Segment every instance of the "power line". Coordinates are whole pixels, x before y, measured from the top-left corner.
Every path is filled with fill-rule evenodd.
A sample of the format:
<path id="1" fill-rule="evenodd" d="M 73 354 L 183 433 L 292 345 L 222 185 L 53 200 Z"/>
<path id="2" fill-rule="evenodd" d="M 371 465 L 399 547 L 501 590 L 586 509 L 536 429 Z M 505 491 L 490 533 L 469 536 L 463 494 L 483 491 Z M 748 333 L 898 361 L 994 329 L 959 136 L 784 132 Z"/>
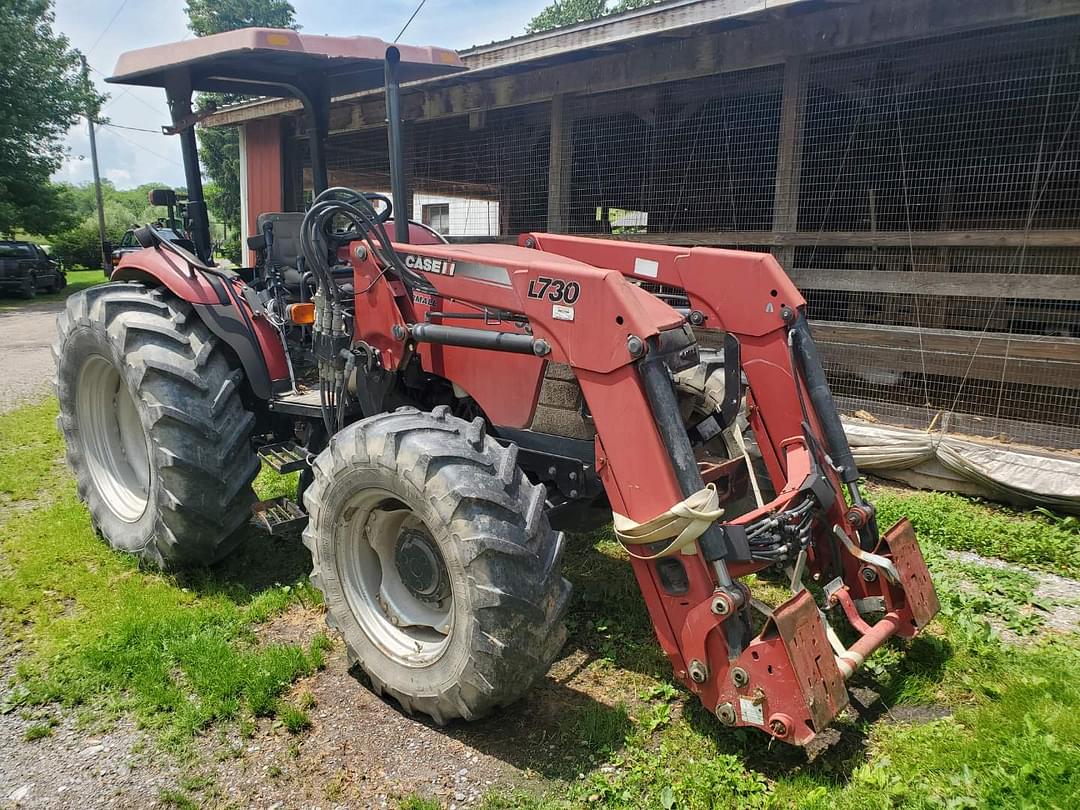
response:
<path id="1" fill-rule="evenodd" d="M 102 125 L 122 129 L 159 135 L 163 135 L 162 131 L 158 130 L 122 125 L 111 122 L 98 122 Z"/>
<path id="2" fill-rule="evenodd" d="M 140 97 L 140 96 L 131 94 L 131 98 L 137 101 L 144 106 L 158 115 L 163 115 L 162 111 Z M 119 93 L 111 98 L 102 108 L 103 110 L 122 97 L 132 93 L 134 87 L 127 87 Z M 90 70 L 100 75 L 104 78 L 108 78 L 107 74 L 92 65 L 87 64 Z"/>
<path id="3" fill-rule="evenodd" d="M 425 6 L 426 0 L 422 0 L 392 42 L 396 43 L 405 32 L 406 30 L 413 21 L 421 9 Z"/>
<path id="4" fill-rule="evenodd" d="M 175 160 L 146 147 L 139 143 L 125 136 L 121 133 L 117 131 L 112 131 L 112 134 L 132 145 L 160 159 L 178 166 L 183 166 L 179 162 Z M 102 126 L 111 130 L 115 129 L 109 124 L 103 124 Z"/>
<path id="5" fill-rule="evenodd" d="M 129 0 L 123 0 L 110 20 L 86 53 L 87 58 L 97 46 L 116 20 L 126 5 Z"/>

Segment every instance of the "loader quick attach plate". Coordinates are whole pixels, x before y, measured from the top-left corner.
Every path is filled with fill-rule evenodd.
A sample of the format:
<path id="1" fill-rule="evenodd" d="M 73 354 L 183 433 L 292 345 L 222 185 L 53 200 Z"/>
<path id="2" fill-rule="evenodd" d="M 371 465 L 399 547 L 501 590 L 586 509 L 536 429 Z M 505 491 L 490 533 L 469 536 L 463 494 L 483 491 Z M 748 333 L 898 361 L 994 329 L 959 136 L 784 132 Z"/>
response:
<path id="1" fill-rule="evenodd" d="M 904 518 L 899 521 L 886 533 L 884 538 L 890 550 L 893 563 L 897 570 L 907 605 L 918 628 L 925 627 L 939 611 L 940 605 L 926 564 L 917 541 L 913 527 L 909 520 Z"/>
<path id="2" fill-rule="evenodd" d="M 836 663 L 833 650 L 829 643 L 819 609 L 810 592 L 804 590 L 775 609 L 771 618 L 784 644 L 816 733 L 822 731 L 849 702 L 844 678 Z"/>

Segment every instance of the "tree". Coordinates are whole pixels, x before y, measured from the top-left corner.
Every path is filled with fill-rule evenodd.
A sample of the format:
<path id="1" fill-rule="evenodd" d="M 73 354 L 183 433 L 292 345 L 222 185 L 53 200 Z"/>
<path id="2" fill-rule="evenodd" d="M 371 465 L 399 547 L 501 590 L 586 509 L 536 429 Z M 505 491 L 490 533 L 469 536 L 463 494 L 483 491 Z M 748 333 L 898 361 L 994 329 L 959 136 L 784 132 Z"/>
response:
<path id="1" fill-rule="evenodd" d="M 64 197 L 64 207 L 71 223 L 53 232 L 56 236 L 50 240 L 53 254 L 60 258 L 69 266 L 82 266 L 95 269 L 101 267 L 101 252 L 95 208 L 96 204 L 93 183 L 78 185 L 60 184 L 54 188 Z M 149 206 L 148 194 L 151 189 L 167 187 L 165 183 L 147 183 L 136 188 L 119 190 L 107 179 L 102 181 L 102 192 L 106 225 L 106 239 L 117 244 L 127 229 L 156 220 L 166 215 L 165 208 Z"/>
<path id="2" fill-rule="evenodd" d="M 188 0 L 186 10 L 189 20 L 189 29 L 198 37 L 249 27 L 296 28 L 295 20 L 295 9 L 288 0 Z"/>
<path id="3" fill-rule="evenodd" d="M 0 233 L 9 233 L 17 228 L 49 235 L 57 230 L 64 213 L 63 196 L 50 182 L 49 177 L 61 164 L 64 155 L 63 138 L 67 130 L 89 107 L 99 108 L 101 100 L 82 73 L 78 53 L 69 47 L 68 39 L 52 31 L 54 19 L 51 0 L 0 0 Z"/>
<path id="4" fill-rule="evenodd" d="M 238 130 L 234 127 L 199 128 L 200 160 L 213 185 L 213 193 L 205 194 L 208 207 L 217 219 L 236 232 L 240 227 L 240 166 Z M 186 8 L 190 30 L 197 36 L 205 36 L 246 27 L 298 28 L 295 22 L 295 10 L 288 0 L 188 0 Z M 211 104 L 219 106 L 237 101 L 238 97 L 219 94 L 201 94 L 196 105 L 201 111 Z"/>
<path id="5" fill-rule="evenodd" d="M 532 19 L 526 26 L 526 33 L 539 33 L 575 23 L 596 19 L 606 15 L 634 9 L 653 4 L 660 0 L 620 0 L 616 3 L 609 0 L 555 0 Z"/>

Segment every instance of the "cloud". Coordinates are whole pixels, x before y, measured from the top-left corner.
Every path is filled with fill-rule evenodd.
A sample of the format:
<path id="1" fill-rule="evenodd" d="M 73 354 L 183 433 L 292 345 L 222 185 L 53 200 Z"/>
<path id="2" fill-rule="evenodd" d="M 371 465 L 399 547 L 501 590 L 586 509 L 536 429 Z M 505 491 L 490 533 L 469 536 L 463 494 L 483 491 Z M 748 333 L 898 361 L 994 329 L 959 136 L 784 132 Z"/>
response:
<path id="1" fill-rule="evenodd" d="M 131 173 L 127 169 L 108 169 L 105 173 L 106 178 L 118 187 L 126 187 L 131 184 Z"/>
<path id="2" fill-rule="evenodd" d="M 134 186 L 152 182 L 176 186 L 185 185 L 178 138 L 158 134 L 161 125 L 170 121 L 163 90 L 155 88 L 129 87 L 106 84 L 103 79 L 112 72 L 117 57 L 122 51 L 182 40 L 190 35 L 181 1 L 127 3 L 106 31 L 105 27 L 120 6 L 122 0 L 56 0 L 56 28 L 63 32 L 75 47 L 87 54 L 96 86 L 111 97 L 101 113 L 113 124 L 153 131 L 145 132 L 102 125 L 97 134 L 101 176 L 114 180 L 118 186 Z M 462 49 L 521 34 L 527 21 L 549 0 L 428 0 L 401 39 L 406 42 Z M 305 33 L 373 36 L 393 40 L 420 0 L 292 0 Z M 66 142 L 69 155 L 53 179 L 76 183 L 90 182 L 92 178 L 85 118 L 69 129 Z"/>

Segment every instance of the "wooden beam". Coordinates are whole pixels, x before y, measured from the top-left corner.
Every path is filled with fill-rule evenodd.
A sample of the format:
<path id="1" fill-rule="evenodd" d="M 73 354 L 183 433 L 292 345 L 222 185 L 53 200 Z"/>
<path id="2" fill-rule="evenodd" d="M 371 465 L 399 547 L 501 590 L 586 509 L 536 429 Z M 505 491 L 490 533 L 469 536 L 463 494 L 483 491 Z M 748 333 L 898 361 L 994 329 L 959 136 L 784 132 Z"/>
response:
<path id="1" fill-rule="evenodd" d="M 463 61 L 470 69 L 486 68 L 561 55 L 572 50 L 604 48 L 646 36 L 682 36 L 688 28 L 757 14 L 780 4 L 779 0 L 669 0 L 662 9 L 646 7 L 515 39 L 508 42 L 474 47 L 461 53 Z M 806 0 L 785 0 L 797 3 Z"/>
<path id="2" fill-rule="evenodd" d="M 968 231 L 921 231 L 910 233 L 903 231 L 805 232 L 750 231 L 663 232 L 640 234 L 625 234 L 618 237 L 629 241 L 690 246 L 726 246 L 749 245 L 779 246 L 858 247 L 955 247 L 961 248 L 1056 247 L 1080 247 L 1080 230 L 1067 229 L 1034 231 L 984 229 Z M 602 234 L 581 234 L 598 238 L 612 238 Z"/>
<path id="3" fill-rule="evenodd" d="M 452 78 L 420 82 L 403 87 L 403 105 L 412 96 L 419 95 L 421 112 L 411 120 L 427 120 L 472 112 L 544 102 L 557 93 L 592 94 L 701 77 L 781 63 L 791 56 L 839 53 L 868 46 L 1077 14 L 1076 0 L 982 0 L 978 3 L 959 3 L 954 0 L 920 0 L 867 2 L 851 7 L 827 9 L 779 21 L 673 42 L 651 42 L 643 37 L 641 43 L 624 52 L 542 68 L 520 70 L 508 75 L 490 75 L 482 71 L 469 71 Z M 269 101 L 223 110 L 208 119 L 209 126 L 224 125 L 300 109 L 297 101 Z M 371 108 L 354 118 L 352 129 L 384 125 L 385 115 Z M 381 98 L 381 91 L 369 91 L 340 98 L 335 104 L 354 103 L 362 105 L 365 99 Z"/>
<path id="4" fill-rule="evenodd" d="M 547 231 L 555 233 L 561 233 L 566 231 L 568 224 L 568 211 L 573 160 L 571 137 L 571 120 L 568 114 L 566 97 L 561 94 L 552 98 L 550 109 L 550 130 L 547 219 Z"/>
<path id="5" fill-rule="evenodd" d="M 797 229 L 799 194 L 803 145 L 804 114 L 807 86 L 807 74 L 803 57 L 791 57 L 785 62 L 779 130 L 779 137 L 774 194 L 773 232 L 791 232 Z M 775 253 L 782 266 L 791 266 L 794 258 L 794 247 L 782 246 Z"/>
<path id="6" fill-rule="evenodd" d="M 936 375 L 1067 388 L 1080 388 L 1080 339 L 1072 338 L 1007 335 L 985 333 L 832 322 L 811 321 L 811 330 L 819 346 L 826 365 L 856 371 L 860 369 L 884 369 Z"/>
<path id="7" fill-rule="evenodd" d="M 863 291 L 881 293 L 971 297 L 1010 298 L 1061 301 L 1080 301 L 1080 275 L 1047 275 L 1031 273 L 1015 274 L 942 272 L 866 271 L 797 268 L 787 271 L 799 289 L 809 290 Z"/>
<path id="8" fill-rule="evenodd" d="M 1010 438 L 1009 450 L 1056 457 L 1054 453 L 1045 448 L 1059 448 L 1065 450 L 1080 448 L 1080 428 L 1058 424 L 1011 419 L 1003 417 L 990 417 L 946 410 L 936 423 L 936 429 L 944 428 L 946 433 L 985 437 L 992 443 L 995 435 L 1003 434 Z M 842 413 L 851 414 L 858 410 L 864 410 L 879 419 L 882 425 L 895 425 L 925 430 L 927 426 L 926 410 L 922 407 L 914 408 L 887 401 L 836 395 L 835 400 L 838 408 Z M 1012 442 L 1027 442 L 1027 446 L 1018 446 Z"/>

